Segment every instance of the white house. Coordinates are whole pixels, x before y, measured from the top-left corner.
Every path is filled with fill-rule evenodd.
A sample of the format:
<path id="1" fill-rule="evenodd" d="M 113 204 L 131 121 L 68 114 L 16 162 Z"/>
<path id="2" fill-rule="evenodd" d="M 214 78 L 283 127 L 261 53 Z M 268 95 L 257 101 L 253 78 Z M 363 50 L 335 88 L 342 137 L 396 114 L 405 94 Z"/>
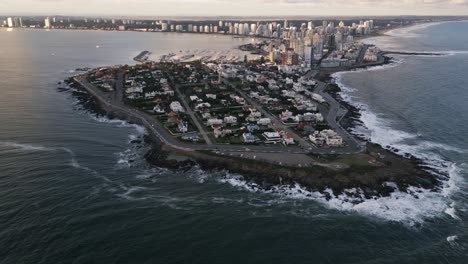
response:
<path id="1" fill-rule="evenodd" d="M 178 124 L 178 130 L 183 133 L 186 133 L 188 130 L 188 123 L 185 121 L 180 121 Z"/>
<path id="2" fill-rule="evenodd" d="M 312 99 L 320 103 L 324 103 L 325 102 L 324 98 L 320 95 L 316 93 L 312 93 Z"/>
<path id="3" fill-rule="evenodd" d="M 156 96 L 156 92 L 154 91 L 146 93 L 145 94 L 145 99 L 151 99 L 155 97 Z"/>
<path id="4" fill-rule="evenodd" d="M 260 118 L 257 122 L 258 125 L 261 125 L 266 126 L 271 124 L 271 119 L 269 118 Z"/>
<path id="5" fill-rule="evenodd" d="M 292 136 L 290 134 L 286 133 L 283 136 L 283 143 L 286 145 L 290 145 L 294 144 L 294 140 Z"/>
<path id="6" fill-rule="evenodd" d="M 232 125 L 237 123 L 237 118 L 233 116 L 227 116 L 225 117 L 224 118 L 224 123 L 229 124 L 231 124 Z"/>
<path id="7" fill-rule="evenodd" d="M 216 94 L 206 94 L 206 97 L 209 99 L 216 99 L 217 98 Z"/>
<path id="8" fill-rule="evenodd" d="M 216 118 L 209 118 L 207 121 L 207 125 L 210 126 L 215 125 L 219 125 L 223 124 L 223 120 Z"/>
<path id="9" fill-rule="evenodd" d="M 250 133 L 243 133 L 242 136 L 244 142 L 247 143 L 254 143 L 256 141 L 256 137 Z"/>
<path id="10" fill-rule="evenodd" d="M 282 139 L 281 135 L 277 132 L 265 132 L 262 134 L 266 140 L 266 143 L 276 143 L 281 141 Z"/>
<path id="11" fill-rule="evenodd" d="M 184 112 L 184 109 L 180 103 L 181 102 L 176 101 L 172 101 L 170 105 L 170 109 L 175 112 Z"/>
<path id="12" fill-rule="evenodd" d="M 161 114 L 165 113 L 165 110 L 160 107 L 160 105 L 156 105 L 153 109 L 153 112 L 157 114 Z"/>

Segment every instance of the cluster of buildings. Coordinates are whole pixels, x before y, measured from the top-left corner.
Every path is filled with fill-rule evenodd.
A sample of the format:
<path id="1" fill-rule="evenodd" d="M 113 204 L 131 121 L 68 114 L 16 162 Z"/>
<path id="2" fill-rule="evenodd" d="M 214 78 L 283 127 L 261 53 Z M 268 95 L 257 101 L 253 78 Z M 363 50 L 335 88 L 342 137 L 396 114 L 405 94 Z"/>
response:
<path id="1" fill-rule="evenodd" d="M 320 131 L 316 131 L 309 136 L 310 141 L 313 143 L 317 146 L 323 146 L 338 147 L 343 145 L 343 141 L 342 137 L 338 135 L 335 131 L 328 129 Z"/>
<path id="2" fill-rule="evenodd" d="M 3 25 L 8 27 L 11 28 L 19 27 L 23 27 L 22 17 L 8 17 L 7 19 L 3 21 Z"/>
<path id="3" fill-rule="evenodd" d="M 367 49 L 364 55 L 364 61 L 369 62 L 377 62 L 379 58 L 379 56 L 378 56 L 381 51 L 378 47 L 374 46 L 367 48 Z"/>
<path id="4" fill-rule="evenodd" d="M 116 71 L 120 68 L 117 66 L 115 67 L 101 67 L 96 69 L 92 72 L 87 75 L 88 77 L 88 81 L 102 90 L 106 92 L 111 92 L 115 91 L 116 79 Z"/>
<path id="5" fill-rule="evenodd" d="M 332 22 L 323 21 L 321 25 L 316 25 L 312 22 L 304 23 L 299 27 L 292 26 L 282 28 L 280 25 L 271 37 L 277 38 L 277 41 L 271 41 L 267 49 L 269 61 L 284 65 L 302 65 L 310 68 L 316 61 L 321 60 L 321 67 L 335 67 L 350 66 L 355 63 L 360 51 L 362 47 L 354 42 L 355 36 L 370 34 L 373 29 L 373 20 L 362 21 L 358 24 L 354 23 L 347 25 L 342 21 L 336 25 Z M 285 25 L 288 24 L 286 20 Z"/>

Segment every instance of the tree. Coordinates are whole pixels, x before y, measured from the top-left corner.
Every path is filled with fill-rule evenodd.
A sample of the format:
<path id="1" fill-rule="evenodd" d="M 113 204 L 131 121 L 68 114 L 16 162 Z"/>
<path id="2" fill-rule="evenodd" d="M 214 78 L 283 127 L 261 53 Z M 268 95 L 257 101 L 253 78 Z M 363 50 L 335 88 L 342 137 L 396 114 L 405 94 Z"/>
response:
<path id="1" fill-rule="evenodd" d="M 265 63 L 265 59 L 264 56 L 262 56 L 260 57 L 260 61 L 263 65 Z"/>

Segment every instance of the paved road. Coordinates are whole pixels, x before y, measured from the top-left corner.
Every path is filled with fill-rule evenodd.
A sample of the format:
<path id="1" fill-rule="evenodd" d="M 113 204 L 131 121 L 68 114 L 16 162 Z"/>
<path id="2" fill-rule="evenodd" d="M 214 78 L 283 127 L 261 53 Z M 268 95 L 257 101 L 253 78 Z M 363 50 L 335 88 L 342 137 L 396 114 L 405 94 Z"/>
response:
<path id="1" fill-rule="evenodd" d="M 186 100 L 186 98 L 180 91 L 180 86 L 178 85 L 173 85 L 175 86 L 175 90 L 182 103 L 185 108 L 187 113 L 191 118 L 200 133 L 205 141 L 207 145 L 213 145 L 213 144 L 207 133 L 202 125 L 196 117 L 195 114 L 189 105 Z"/>
<path id="2" fill-rule="evenodd" d="M 342 148 L 338 148 L 334 151 L 337 153 L 354 153 L 363 151 L 364 146 L 360 143 L 341 126 L 337 120 L 340 116 L 340 120 L 347 112 L 347 110 L 343 112 L 340 103 L 335 100 L 330 94 L 324 92 L 328 84 L 315 80 L 317 82 L 317 86 L 315 87 L 314 92 L 320 95 L 325 99 L 329 106 L 328 108 L 328 112 L 325 117 L 325 119 L 330 127 L 340 135 L 346 143 L 346 146 Z M 340 115 L 337 114 L 341 111 Z M 321 111 L 322 113 L 325 111 Z"/>

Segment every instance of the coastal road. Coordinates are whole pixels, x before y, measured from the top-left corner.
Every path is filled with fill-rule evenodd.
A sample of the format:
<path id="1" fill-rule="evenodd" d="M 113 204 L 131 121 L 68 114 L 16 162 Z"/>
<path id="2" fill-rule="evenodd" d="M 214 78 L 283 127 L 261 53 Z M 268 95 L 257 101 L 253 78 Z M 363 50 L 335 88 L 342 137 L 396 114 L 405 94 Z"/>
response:
<path id="1" fill-rule="evenodd" d="M 361 152 L 364 147 L 350 134 L 341 126 L 337 120 L 338 118 L 338 114 L 342 109 L 341 104 L 334 99 L 331 95 L 325 92 L 327 85 L 326 83 L 315 80 L 317 82 L 317 86 L 315 87 L 314 92 L 320 95 L 325 99 L 329 106 L 328 108 L 328 112 L 325 117 L 325 119 L 330 127 L 339 135 L 341 136 L 346 143 L 346 146 L 342 148 L 336 149 L 336 153 L 354 153 Z M 346 109 L 345 112 L 340 114 L 340 120 L 347 113 Z M 324 113 L 323 109 L 321 112 Z"/>

